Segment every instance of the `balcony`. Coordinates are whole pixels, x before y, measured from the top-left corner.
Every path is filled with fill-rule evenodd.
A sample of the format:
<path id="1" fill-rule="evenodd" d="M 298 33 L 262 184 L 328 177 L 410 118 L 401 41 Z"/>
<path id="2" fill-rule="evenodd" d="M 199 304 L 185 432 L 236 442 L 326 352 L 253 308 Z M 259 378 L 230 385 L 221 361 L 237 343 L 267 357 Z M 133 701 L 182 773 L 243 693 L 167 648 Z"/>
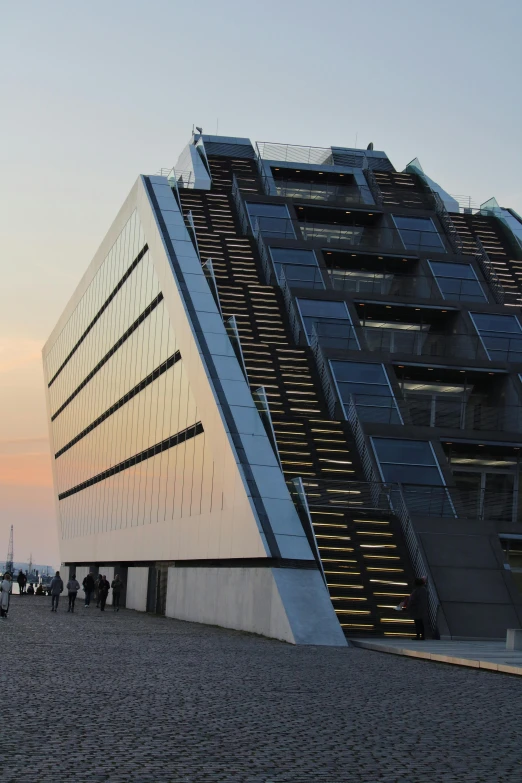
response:
<path id="1" fill-rule="evenodd" d="M 356 481 L 350 482 L 314 479 L 310 481 L 303 481 L 309 507 L 334 508 L 349 508 L 354 510 L 375 509 L 394 512 L 401 516 L 401 509 L 405 507 L 410 516 L 467 519 L 473 520 L 480 519 L 506 523 L 522 519 L 522 510 L 517 491 L 465 490 L 455 487 L 412 484 L 399 484 L 374 481 Z"/>
<path id="2" fill-rule="evenodd" d="M 366 296 L 378 295 L 417 299 L 442 299 L 442 294 L 434 278 L 424 275 L 414 275 L 396 274 L 392 272 L 370 272 L 362 270 L 342 269 L 329 268 L 327 271 L 332 289 L 352 294 L 360 294 Z M 458 281 L 458 291 L 451 298 L 458 300 L 465 297 L 465 281 Z"/>
<path id="3" fill-rule="evenodd" d="M 264 238 L 271 238 L 279 240 L 298 239 L 319 243 L 325 247 L 353 247 L 360 251 L 384 250 L 401 254 L 407 251 L 419 253 L 440 253 L 445 251 L 440 242 L 440 234 L 429 231 L 420 231 L 413 229 L 400 229 L 370 225 L 331 224 L 318 222 L 298 221 L 283 217 L 266 217 L 258 216 L 253 222 L 253 234 L 259 234 Z M 379 215 L 371 213 L 362 214 L 361 222 L 370 218 L 379 218 Z"/>
<path id="4" fill-rule="evenodd" d="M 489 360 L 478 336 L 463 334 L 448 334 L 408 329 L 400 329 L 373 327 L 349 327 L 349 334 L 340 334 L 329 324 L 318 321 L 313 324 L 318 343 L 321 347 L 339 351 L 353 350 L 354 341 L 359 343 L 361 349 L 373 352 L 392 354 L 405 354 L 409 356 L 445 357 Z M 520 342 L 516 345 L 518 357 L 520 354 Z"/>
<path id="5" fill-rule="evenodd" d="M 361 422 L 375 422 L 389 424 L 400 424 L 397 412 L 405 425 L 461 430 L 513 432 L 522 433 L 522 406 L 487 406 L 474 399 L 445 399 L 435 396 L 424 395 L 402 400 L 387 396 L 352 395 L 348 404 L 354 404 Z"/>
<path id="6" fill-rule="evenodd" d="M 349 186 L 326 183 L 321 183 L 290 181 L 285 181 L 278 179 L 274 179 L 275 193 L 279 196 L 287 198 L 312 201 L 340 206 L 349 205 L 353 206 L 358 205 L 368 206 L 372 203 L 369 191 L 366 195 L 360 191 L 357 186 Z"/>

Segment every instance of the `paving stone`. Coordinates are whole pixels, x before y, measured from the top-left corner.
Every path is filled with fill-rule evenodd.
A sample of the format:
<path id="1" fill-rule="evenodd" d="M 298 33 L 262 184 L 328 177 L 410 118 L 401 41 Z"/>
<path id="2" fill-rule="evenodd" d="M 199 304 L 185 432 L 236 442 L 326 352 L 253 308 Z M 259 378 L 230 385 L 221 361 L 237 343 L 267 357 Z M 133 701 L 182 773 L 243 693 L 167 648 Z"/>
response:
<path id="1" fill-rule="evenodd" d="M 45 598 L 13 596 L 9 619 L 0 623 L 3 653 L 0 674 L 5 730 L 0 741 L 0 756 L 9 760 L 2 773 L 3 783 L 19 783 L 21 771 L 39 783 L 222 783 L 440 783 L 492 781 L 519 783 L 522 779 L 521 748 L 522 679 L 481 669 L 467 669 L 351 648 L 294 647 L 260 637 L 128 611 L 102 613 L 80 605 L 72 616 L 62 607 L 53 615 Z"/>

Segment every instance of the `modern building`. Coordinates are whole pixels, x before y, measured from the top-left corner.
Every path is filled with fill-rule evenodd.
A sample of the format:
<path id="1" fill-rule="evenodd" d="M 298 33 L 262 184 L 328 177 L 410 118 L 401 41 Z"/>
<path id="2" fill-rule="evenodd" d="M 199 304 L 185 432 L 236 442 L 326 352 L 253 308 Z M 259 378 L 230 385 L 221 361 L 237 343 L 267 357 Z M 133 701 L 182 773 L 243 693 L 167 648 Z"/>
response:
<path id="1" fill-rule="evenodd" d="M 493 200 L 481 206 L 451 197 L 414 162 L 398 173 L 385 153 L 369 149 L 301 147 L 198 134 L 193 136 L 173 169 L 139 177 L 45 347 L 44 358 L 62 568 L 82 579 L 89 569 L 123 576 L 127 607 L 260 633 L 295 643 L 344 644 L 346 634 L 410 635 L 410 619 L 396 610 L 416 576 L 427 576 L 431 630 L 445 638 L 499 638 L 522 623 L 522 504 L 518 499 L 522 440 L 522 219 Z"/>

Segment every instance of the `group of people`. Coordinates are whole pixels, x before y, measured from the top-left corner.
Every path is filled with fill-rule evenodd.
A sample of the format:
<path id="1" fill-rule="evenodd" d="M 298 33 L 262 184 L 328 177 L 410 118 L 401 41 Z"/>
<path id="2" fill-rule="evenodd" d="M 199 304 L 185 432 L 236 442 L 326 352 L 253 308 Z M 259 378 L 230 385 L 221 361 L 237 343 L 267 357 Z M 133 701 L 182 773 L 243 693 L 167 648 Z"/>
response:
<path id="1" fill-rule="evenodd" d="M 117 573 L 111 583 L 107 580 L 106 575 L 96 575 L 91 571 L 83 580 L 82 584 L 85 595 L 85 607 L 89 607 L 93 595 L 97 608 L 104 612 L 110 588 L 112 591 L 112 599 L 113 611 L 120 611 L 120 600 L 124 585 Z M 60 596 L 64 589 L 64 585 L 58 570 L 50 585 L 52 603 L 51 612 L 57 612 Z M 75 602 L 80 586 L 74 573 L 66 584 L 68 595 L 68 612 L 74 612 Z"/>

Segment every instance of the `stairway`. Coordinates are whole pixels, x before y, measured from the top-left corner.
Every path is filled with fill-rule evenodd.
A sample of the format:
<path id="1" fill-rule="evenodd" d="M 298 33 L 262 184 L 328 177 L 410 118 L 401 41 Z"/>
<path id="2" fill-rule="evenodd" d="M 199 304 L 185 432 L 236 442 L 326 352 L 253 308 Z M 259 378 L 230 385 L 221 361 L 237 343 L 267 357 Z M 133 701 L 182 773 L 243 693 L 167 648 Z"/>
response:
<path id="1" fill-rule="evenodd" d="M 409 559 L 404 547 L 399 522 L 393 515 L 379 511 L 334 509 L 330 507 L 316 508 L 311 500 L 310 510 L 332 603 L 345 633 L 359 635 L 373 634 L 389 636 L 412 636 L 413 621 L 406 614 L 402 614 L 394 608 L 409 594 L 413 576 L 408 566 Z"/>
<path id="2" fill-rule="evenodd" d="M 383 172 L 374 170 L 373 175 L 380 189 L 382 198 L 382 204 L 388 206 L 412 209 L 434 209 L 433 197 L 428 193 L 424 184 L 416 175 L 402 172 Z"/>
<path id="3" fill-rule="evenodd" d="M 475 255 L 477 251 L 476 238 L 480 239 L 495 271 L 497 277 L 509 299 L 505 304 L 518 306 L 522 305 L 522 260 L 512 260 L 512 254 L 498 227 L 498 220 L 494 217 L 478 214 L 463 214 L 451 213 L 450 217 L 461 238 L 463 247 L 463 253 L 470 255 Z"/>
<path id="4" fill-rule="evenodd" d="M 213 184 L 212 191 L 180 190 L 183 214 L 192 213 L 202 262 L 212 259 L 224 320 L 235 315 L 250 387 L 253 392 L 263 385 L 266 392 L 284 475 L 288 481 L 300 475 L 306 483 L 309 494 L 313 496 L 314 481 L 363 479 L 363 472 L 347 422 L 330 420 L 313 356 L 309 348 L 296 346 L 288 323 L 284 301 L 279 287 L 262 283 L 261 266 L 254 240 L 243 235 L 236 219 L 231 195 L 232 171 L 255 192 L 261 192 L 254 161 L 209 157 Z M 408 591 L 412 575 L 406 571 L 408 559 L 400 540 L 400 530 L 391 518 L 375 521 L 350 518 L 344 511 L 327 509 L 313 509 L 312 519 L 328 581 L 333 604 L 346 633 L 403 634 L 408 621 L 387 607 L 397 604 Z M 346 573 L 357 580 L 357 587 L 347 586 L 342 578 Z M 379 585 L 384 589 L 380 597 L 375 591 Z M 386 564 L 395 570 L 385 571 Z M 380 551 L 375 551 L 378 538 Z"/>

